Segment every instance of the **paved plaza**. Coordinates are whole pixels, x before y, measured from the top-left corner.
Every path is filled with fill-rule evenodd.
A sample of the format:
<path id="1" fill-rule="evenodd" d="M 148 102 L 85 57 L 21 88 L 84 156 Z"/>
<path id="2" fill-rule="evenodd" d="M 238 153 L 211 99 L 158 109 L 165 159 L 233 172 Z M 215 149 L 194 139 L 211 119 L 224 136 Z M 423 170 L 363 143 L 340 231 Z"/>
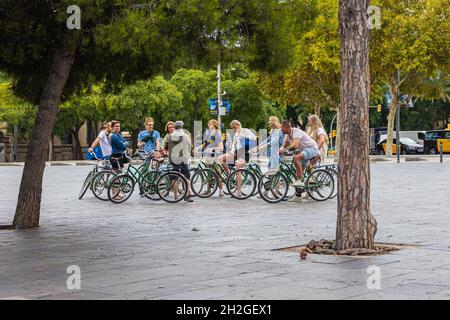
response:
<path id="1" fill-rule="evenodd" d="M 77 199 L 78 191 L 90 166 L 48 166 L 45 173 L 40 228 L 26 231 L 0 230 L 0 298 L 51 299 L 450 299 L 450 293 L 450 175 L 450 162 L 413 162 L 397 163 L 373 163 L 371 167 L 372 179 L 371 209 L 378 221 L 377 242 L 400 243 L 412 245 L 404 249 L 387 255 L 361 258 L 310 255 L 301 262 L 297 253 L 271 250 L 305 244 L 312 239 L 333 239 L 335 234 L 337 199 L 324 202 L 305 200 L 272 205 L 256 198 L 243 201 L 226 198 L 195 199 L 194 203 L 169 204 L 142 199 L 135 195 L 126 203 L 119 205 L 97 200 L 89 192 L 82 201 Z M 0 166 L 0 224 L 12 223 L 22 168 L 18 166 Z M 69 276 L 67 268 L 74 265 L 79 266 L 81 273 L 81 290 L 69 290 L 66 283 Z M 379 266 L 381 290 L 368 289 L 368 266 Z"/>

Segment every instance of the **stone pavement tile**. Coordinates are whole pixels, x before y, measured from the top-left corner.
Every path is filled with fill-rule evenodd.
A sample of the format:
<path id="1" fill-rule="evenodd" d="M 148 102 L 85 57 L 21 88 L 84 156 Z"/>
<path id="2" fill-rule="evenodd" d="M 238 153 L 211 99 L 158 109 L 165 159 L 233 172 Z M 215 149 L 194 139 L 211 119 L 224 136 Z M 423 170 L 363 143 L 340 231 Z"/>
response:
<path id="1" fill-rule="evenodd" d="M 437 277 L 423 278 L 425 279 L 418 280 L 412 283 L 422 284 L 433 285 L 447 287 L 450 291 L 450 270 L 448 273 L 444 273 L 441 275 Z"/>
<path id="2" fill-rule="evenodd" d="M 407 284 L 402 284 L 385 288 L 381 287 L 383 288 L 379 291 L 385 294 L 392 294 L 401 296 L 405 295 L 409 295 L 415 297 L 416 299 L 423 296 L 430 294 L 438 294 L 449 289 L 448 287 L 433 285 L 413 283 L 409 283 Z"/>
<path id="3" fill-rule="evenodd" d="M 313 288 L 302 287 L 301 284 L 295 283 L 294 284 L 273 286 L 269 288 L 251 290 L 245 293 L 249 295 L 253 295 L 257 299 L 284 300 L 298 300 L 303 299 L 307 300 L 314 299 L 316 295 L 324 295 L 329 290 L 325 289 Z M 228 299 L 232 295 L 224 296 L 220 297 L 218 299 Z"/>
<path id="4" fill-rule="evenodd" d="M 217 299 L 222 296 L 225 296 L 245 292 L 249 290 L 245 287 L 229 285 L 223 285 L 219 286 L 211 287 L 183 292 L 159 297 L 159 299 L 166 300 L 200 300 Z"/>
<path id="5" fill-rule="evenodd" d="M 150 280 L 131 282 L 130 283 L 124 282 L 121 284 L 99 287 L 89 287 L 85 286 L 88 290 L 93 292 L 118 296 L 127 297 L 132 295 L 136 296 L 140 293 L 144 294 L 148 298 L 156 297 L 198 289 L 208 288 L 208 286 L 196 284 L 192 283 L 192 279 L 189 279 L 181 277 L 168 277 L 168 278 L 156 280 Z"/>
<path id="6" fill-rule="evenodd" d="M 251 273 L 241 274 L 237 276 L 215 279 L 204 281 L 197 283 L 200 285 L 212 286 L 232 284 L 233 285 L 245 286 L 251 290 L 264 288 L 278 285 L 283 284 L 290 284 L 293 282 L 291 279 L 280 276 L 269 274 L 257 272 L 253 272 Z"/>
<path id="7" fill-rule="evenodd" d="M 32 299 L 39 300 L 107 300 L 120 299 L 116 296 L 107 294 L 98 293 L 87 291 L 80 290 L 80 291 L 76 290 L 68 293 L 63 293 L 47 295 L 34 296 Z"/>
<path id="8" fill-rule="evenodd" d="M 378 242 L 417 243 L 417 247 L 404 249 L 388 255 L 368 258 L 365 262 L 343 261 L 343 257 L 308 257 L 306 261 L 299 261 L 298 254 L 270 250 L 304 244 L 313 239 L 331 239 L 335 236 L 336 201 L 319 202 L 284 203 L 273 206 L 256 199 L 241 202 L 217 197 L 195 202 L 195 206 L 152 203 L 136 196 L 120 207 L 108 202 L 99 202 L 90 194 L 80 201 L 75 197 L 90 167 L 47 167 L 45 171 L 40 229 L 25 231 L 0 231 L 0 283 L 4 280 L 7 286 L 0 286 L 0 294 L 23 295 L 47 295 L 64 290 L 65 268 L 67 264 L 79 264 L 82 269 L 82 278 L 92 284 L 107 284 L 105 288 L 126 286 L 126 296 L 112 295 L 129 299 L 155 298 L 155 293 L 165 296 L 229 285 L 243 285 L 244 292 L 230 292 L 222 288 L 222 296 L 256 295 L 258 290 L 266 290 L 262 296 L 273 298 L 278 278 L 279 295 L 288 286 L 286 298 L 313 296 L 342 299 L 356 295 L 370 295 L 364 287 L 367 276 L 365 268 L 369 263 L 381 267 L 382 289 L 429 280 L 438 285 L 440 276 L 448 276 L 450 240 L 448 229 L 450 217 L 447 213 L 450 202 L 447 191 L 434 182 L 450 177 L 450 164 L 416 163 L 372 165 L 372 208 L 379 224 Z M 6 183 L 0 184 L 0 221 L 11 221 L 22 169 L 1 167 L 0 175 Z M 134 283 L 148 281 L 148 287 L 133 288 Z M 445 291 L 429 294 L 426 289 L 424 297 L 445 295 Z M 427 206 L 423 208 L 423 189 L 427 191 Z M 86 288 L 86 295 L 102 295 Z M 201 282 L 207 282 L 207 288 L 194 287 Z M 200 232 L 192 232 L 193 227 L 200 227 Z M 330 289 L 308 288 L 313 285 Z M 166 285 L 157 283 L 169 279 Z M 411 200 L 405 205 L 404 198 Z M 397 188 L 400 180 L 403 187 Z M 221 208 L 219 212 L 210 208 Z M 209 298 L 217 296 L 211 292 Z"/>
<path id="9" fill-rule="evenodd" d="M 395 293 L 396 294 L 379 291 L 368 293 L 347 298 L 344 299 L 347 300 L 417 300 L 417 297 L 411 295 Z"/>

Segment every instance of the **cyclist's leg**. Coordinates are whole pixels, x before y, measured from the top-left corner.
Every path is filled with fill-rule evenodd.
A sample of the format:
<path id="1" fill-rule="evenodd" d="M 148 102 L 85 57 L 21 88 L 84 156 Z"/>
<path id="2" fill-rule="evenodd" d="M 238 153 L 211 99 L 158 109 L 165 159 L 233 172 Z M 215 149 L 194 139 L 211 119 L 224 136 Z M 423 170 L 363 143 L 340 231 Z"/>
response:
<path id="1" fill-rule="evenodd" d="M 295 155 L 293 158 L 293 162 L 296 170 L 297 182 L 298 180 L 302 181 L 303 179 L 303 167 L 305 159 L 305 155 L 304 152 L 300 152 L 302 153 Z"/>

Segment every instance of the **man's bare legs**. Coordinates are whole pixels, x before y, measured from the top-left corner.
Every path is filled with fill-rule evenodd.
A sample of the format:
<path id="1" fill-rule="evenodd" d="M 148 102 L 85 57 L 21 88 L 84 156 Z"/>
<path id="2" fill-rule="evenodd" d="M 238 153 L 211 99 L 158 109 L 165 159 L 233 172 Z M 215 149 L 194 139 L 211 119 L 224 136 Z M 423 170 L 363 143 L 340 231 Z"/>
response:
<path id="1" fill-rule="evenodd" d="M 299 154 L 294 156 L 293 159 L 294 164 L 296 171 L 296 175 L 298 180 L 303 180 L 303 171 L 302 160 L 304 160 L 304 154 L 302 153 Z"/>

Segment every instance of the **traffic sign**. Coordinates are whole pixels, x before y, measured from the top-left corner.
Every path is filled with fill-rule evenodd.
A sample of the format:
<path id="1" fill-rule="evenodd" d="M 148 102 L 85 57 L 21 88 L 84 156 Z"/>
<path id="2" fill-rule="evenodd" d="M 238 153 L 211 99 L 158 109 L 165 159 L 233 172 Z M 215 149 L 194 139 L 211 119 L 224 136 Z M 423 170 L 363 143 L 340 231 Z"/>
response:
<path id="1" fill-rule="evenodd" d="M 217 114 L 219 105 L 219 102 L 217 98 L 210 98 L 209 101 L 209 108 L 211 112 Z M 225 99 L 223 100 L 222 101 L 222 105 L 225 109 L 228 114 L 231 110 L 231 102 L 229 99 Z M 219 115 L 223 115 L 225 114 L 221 114 Z"/>

